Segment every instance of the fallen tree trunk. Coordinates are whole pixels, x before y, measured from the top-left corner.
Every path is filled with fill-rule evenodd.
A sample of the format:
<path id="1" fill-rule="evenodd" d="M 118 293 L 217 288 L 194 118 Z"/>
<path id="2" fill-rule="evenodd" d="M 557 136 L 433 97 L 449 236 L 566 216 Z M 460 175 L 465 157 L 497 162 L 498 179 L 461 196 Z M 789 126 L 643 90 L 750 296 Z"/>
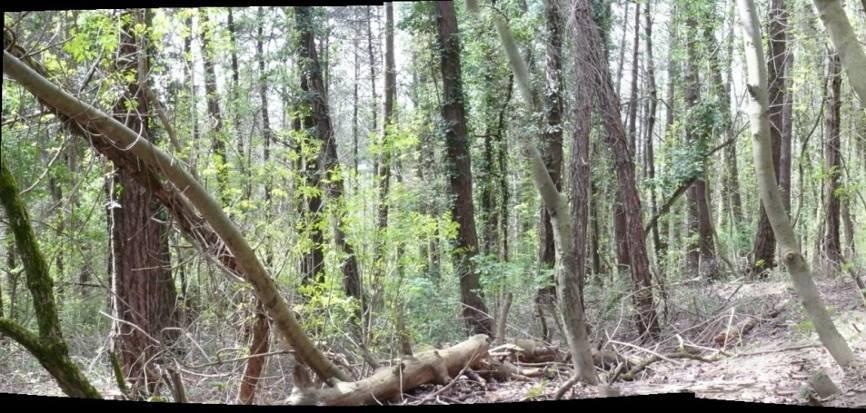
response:
<path id="1" fill-rule="evenodd" d="M 774 318 L 778 316 L 784 309 L 788 302 L 788 300 L 784 300 L 774 306 L 764 314 L 760 316 L 751 316 L 744 320 L 740 321 L 736 327 L 732 329 L 727 329 L 715 336 L 713 340 L 716 345 L 723 348 L 736 340 L 741 338 L 751 331 L 762 320 Z"/>
<path id="2" fill-rule="evenodd" d="M 335 386 L 321 389 L 298 389 L 288 401 L 292 404 L 315 404 L 333 406 L 363 405 L 390 400 L 425 383 L 447 384 L 463 369 L 477 367 L 488 355 L 488 335 L 478 334 L 463 342 L 445 349 L 428 351 L 406 359 L 394 366 L 383 367 L 367 378 L 353 382 L 338 382 Z"/>

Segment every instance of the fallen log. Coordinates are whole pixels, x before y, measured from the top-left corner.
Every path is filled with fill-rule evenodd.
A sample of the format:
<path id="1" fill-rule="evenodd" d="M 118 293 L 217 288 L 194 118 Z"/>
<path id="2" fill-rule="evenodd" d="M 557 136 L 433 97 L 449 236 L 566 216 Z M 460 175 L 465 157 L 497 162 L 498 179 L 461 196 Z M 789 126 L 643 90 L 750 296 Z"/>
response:
<path id="1" fill-rule="evenodd" d="M 423 384 L 432 383 L 445 385 L 464 368 L 474 368 L 480 366 L 480 362 L 488 357 L 488 335 L 478 334 L 463 342 L 449 348 L 421 353 L 413 357 L 407 357 L 397 365 L 380 368 L 367 378 L 352 382 L 338 381 L 334 386 L 319 389 L 305 388 L 302 382 L 288 400 L 289 404 L 312 404 L 332 406 L 340 406 L 363 405 L 390 400 Z"/>
<path id="2" fill-rule="evenodd" d="M 713 340 L 716 345 L 720 347 L 725 347 L 729 344 L 741 338 L 751 331 L 762 320 L 775 318 L 783 311 L 789 300 L 783 300 L 775 305 L 768 311 L 764 314 L 760 316 L 751 316 L 739 323 L 735 328 L 724 331 L 715 336 Z"/>

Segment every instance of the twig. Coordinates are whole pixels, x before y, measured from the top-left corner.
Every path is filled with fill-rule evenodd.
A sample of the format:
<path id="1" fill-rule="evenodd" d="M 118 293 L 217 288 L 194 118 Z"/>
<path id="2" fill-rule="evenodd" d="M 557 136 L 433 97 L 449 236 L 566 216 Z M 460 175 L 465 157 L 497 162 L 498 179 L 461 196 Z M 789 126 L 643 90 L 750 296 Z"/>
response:
<path id="1" fill-rule="evenodd" d="M 444 392 L 453 386 L 453 384 L 457 382 L 459 377 L 461 376 L 468 367 L 470 363 L 467 363 L 454 377 L 451 381 L 441 388 L 435 392 L 425 397 L 419 404 L 423 404 L 432 399 L 437 397 Z"/>
<path id="2" fill-rule="evenodd" d="M 809 348 L 821 347 L 821 344 L 808 344 L 806 345 L 801 345 L 768 350 L 734 354 L 731 358 L 750 356 L 760 355 L 778 352 L 791 351 L 804 349 Z"/>
<path id="3" fill-rule="evenodd" d="M 554 396 L 554 400 L 560 400 L 566 392 L 574 386 L 579 380 L 579 376 L 574 375 L 559 387 L 556 392 Z"/>

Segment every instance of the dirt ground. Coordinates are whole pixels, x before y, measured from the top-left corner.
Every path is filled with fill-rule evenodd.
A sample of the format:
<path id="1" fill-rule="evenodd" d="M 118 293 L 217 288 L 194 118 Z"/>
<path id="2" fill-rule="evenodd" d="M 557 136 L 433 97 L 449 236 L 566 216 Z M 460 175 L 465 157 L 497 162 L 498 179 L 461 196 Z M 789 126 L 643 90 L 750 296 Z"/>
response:
<path id="1" fill-rule="evenodd" d="M 631 360 L 643 360 L 654 352 L 664 355 L 684 341 L 701 349 L 701 356 L 714 361 L 683 359 L 661 360 L 650 365 L 632 381 L 618 381 L 612 385 L 621 395 L 692 392 L 699 398 L 733 400 L 762 403 L 811 404 L 800 392 L 801 388 L 813 372 L 824 371 L 841 390 L 841 394 L 811 403 L 837 407 L 866 408 L 866 367 L 860 366 L 846 374 L 820 345 L 816 333 L 810 327 L 789 283 L 783 280 L 750 283 L 729 282 L 716 285 L 710 290 L 701 286 L 690 292 L 679 286 L 683 296 L 699 294 L 718 296 L 725 303 L 720 310 L 699 322 L 686 316 L 669 321 L 673 331 L 651 349 L 635 345 L 607 344 L 604 349 L 617 352 Z M 436 385 L 424 385 L 389 404 L 439 404 L 513 402 L 552 399 L 557 390 L 568 378 L 568 371 L 560 366 L 545 377 L 503 382 L 488 381 L 462 375 L 446 389 Z M 848 277 L 818 282 L 823 297 L 837 326 L 861 362 L 866 361 L 866 306 Z M 46 395 L 63 395 L 51 379 L 22 348 L 5 340 L 0 345 L 0 392 Z M 230 373 L 184 376 L 192 401 L 208 403 L 232 403 L 230 384 L 225 383 Z M 259 403 L 280 404 L 292 387 L 285 377 L 290 377 L 279 357 L 273 357 L 268 371 L 274 376 L 262 381 Z M 75 358 L 97 387 L 110 397 L 117 392 L 109 371 L 97 361 L 100 354 L 79 355 Z M 759 321 L 751 331 L 724 345 L 724 353 L 711 339 L 719 333 L 736 329 L 743 321 L 756 316 Z M 602 397 L 600 390 L 578 384 L 563 397 L 573 399 Z M 766 310 L 786 301 L 783 310 L 776 317 L 762 318 Z M 609 377 L 609 372 L 601 372 L 603 382 Z"/>

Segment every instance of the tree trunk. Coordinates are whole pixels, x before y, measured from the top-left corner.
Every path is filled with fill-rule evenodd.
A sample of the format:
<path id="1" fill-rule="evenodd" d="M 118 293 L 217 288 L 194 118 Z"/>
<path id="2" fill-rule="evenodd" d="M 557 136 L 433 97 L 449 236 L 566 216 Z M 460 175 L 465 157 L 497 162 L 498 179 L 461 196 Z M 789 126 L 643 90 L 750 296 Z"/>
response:
<path id="1" fill-rule="evenodd" d="M 168 229 L 165 223 L 166 212 L 152 195 L 124 169 L 117 169 L 111 183 L 112 207 L 109 211 L 111 221 L 112 307 L 115 320 L 112 335 L 112 349 L 118 356 L 128 382 L 135 388 L 146 384 L 150 393 L 155 377 L 145 377 L 148 363 L 161 360 L 160 353 L 169 347 L 177 332 L 163 329 L 177 326 L 177 315 L 175 310 L 176 294 L 170 267 L 170 253 L 168 247 Z M 145 40 L 132 35 L 132 22 L 122 31 L 120 55 L 127 56 L 116 64 L 119 71 L 136 73 L 135 80 L 127 85 L 125 94 L 115 106 L 114 112 L 120 114 L 117 119 L 131 129 L 139 132 L 144 139 L 152 140 L 149 123 L 150 105 L 142 90 L 146 87 L 149 64 L 147 57 L 148 51 Z M 129 12 L 134 24 L 147 24 L 144 9 Z"/>
<path id="2" fill-rule="evenodd" d="M 270 144 L 273 139 L 269 118 L 269 108 L 267 96 L 267 89 L 268 81 L 263 51 L 263 33 L 264 15 L 263 8 L 259 6 L 257 18 L 258 22 L 256 48 L 259 72 L 259 91 L 261 102 L 262 128 L 264 141 L 263 160 L 266 167 L 270 161 Z M 253 317 L 250 328 L 252 335 L 249 350 L 251 356 L 267 353 L 269 348 L 270 325 L 263 304 L 255 297 L 253 303 Z M 252 404 L 255 398 L 256 388 L 266 361 L 265 357 L 251 357 L 247 362 L 241 382 L 238 395 L 238 404 Z M 269 176 L 265 177 L 264 200 L 265 217 L 270 223 L 272 204 L 272 181 Z M 266 237 L 262 247 L 265 249 L 266 263 L 269 267 L 272 262 L 273 253 L 271 249 L 270 237 Z"/>
<path id="3" fill-rule="evenodd" d="M 826 269 L 832 272 L 838 271 L 842 262 L 840 234 L 841 213 L 841 203 L 837 192 L 841 185 L 841 141 L 840 137 L 841 123 L 840 115 L 841 101 L 841 62 L 838 54 L 832 53 L 829 58 L 828 74 L 829 78 L 824 114 L 824 146 L 825 162 L 824 169 L 826 174 L 823 197 L 824 208 L 824 226 L 825 230 L 822 242 L 822 251 Z"/>
<path id="4" fill-rule="evenodd" d="M 213 29 L 210 24 L 206 9 L 200 8 L 199 14 L 201 29 L 200 33 L 202 54 L 204 61 L 205 87 L 208 111 L 211 124 L 211 137 L 213 160 L 216 170 L 218 189 L 223 204 L 229 206 L 231 200 L 228 195 L 228 183 L 229 173 L 222 119 L 222 114 L 217 90 L 214 60 L 214 50 L 210 44 L 211 38 L 214 34 Z"/>
<path id="5" fill-rule="evenodd" d="M 866 55 L 862 45 L 858 42 L 857 37 L 846 15 L 841 0 L 813 0 L 819 16 L 827 30 L 841 62 L 846 69 L 851 86 L 859 97 L 862 106 L 866 106 Z"/>
<path id="6" fill-rule="evenodd" d="M 521 139 L 521 150 L 531 163 L 533 181 L 550 215 L 554 238 L 557 262 L 557 293 L 564 325 L 563 331 L 571 353 L 576 377 L 591 385 L 598 384 L 598 379 L 593 366 L 590 344 L 587 335 L 585 316 L 580 295 L 580 279 L 585 269 L 578 265 L 575 254 L 576 250 L 572 221 L 569 213 L 567 200 L 557 189 L 538 150 L 529 139 Z M 494 22 L 518 85 L 525 102 L 534 110 L 538 109 L 526 64 L 519 53 L 510 29 L 502 16 L 496 15 Z M 467 0 L 467 7 L 476 17 L 480 17 L 476 0 Z"/>
<path id="7" fill-rule="evenodd" d="M 236 30 L 232 8 L 229 6 L 227 28 L 229 33 L 230 41 L 232 80 L 232 93 L 230 94 L 232 101 L 230 106 L 233 107 L 233 114 L 234 132 L 236 136 L 238 156 L 237 162 L 239 175 L 244 177 L 246 181 L 243 186 L 243 199 L 249 199 L 251 194 L 251 177 L 248 173 L 244 164 L 243 155 L 245 153 L 243 137 L 240 132 L 240 114 L 238 109 L 240 97 L 239 75 L 237 53 Z"/>
<path id="8" fill-rule="evenodd" d="M 474 221 L 471 161 L 466 130 L 466 120 L 461 74 L 460 49 L 456 15 L 453 2 L 440 1 L 436 3 L 438 33 L 444 98 L 442 108 L 442 117 L 449 124 L 445 132 L 450 192 L 454 199 L 451 209 L 452 217 L 459 225 L 459 230 L 453 256 L 455 270 L 460 281 L 462 312 L 469 334 L 486 334 L 492 337 L 493 333 L 492 321 L 481 296 L 479 275 L 471 259 L 478 253 L 478 244 Z"/>
<path id="9" fill-rule="evenodd" d="M 5 159 L 0 159 L 0 203 L 5 211 L 9 229 L 14 237 L 24 269 L 27 281 L 27 286 L 32 296 L 38 329 L 38 336 L 22 327 L 10 319 L 0 318 L 0 334 L 8 336 L 30 352 L 52 376 L 62 391 L 70 397 L 100 399 L 101 395 L 82 374 L 77 365 L 73 362 L 68 353 L 68 347 L 62 335 L 53 289 L 53 281 L 49 273 L 47 262 L 41 252 L 31 225 L 30 217 L 19 196 L 20 190 L 9 169 Z"/>
<path id="10" fill-rule="evenodd" d="M 650 272 L 644 237 L 644 229 L 641 216 L 641 204 L 634 174 L 635 168 L 628 147 L 628 140 L 621 121 L 618 96 L 614 91 L 604 53 L 600 34 L 597 26 L 590 16 L 589 0 L 574 0 L 573 5 L 576 20 L 573 26 L 575 42 L 579 42 L 575 50 L 577 65 L 589 74 L 590 84 L 594 90 L 593 94 L 606 131 L 607 144 L 611 149 L 619 185 L 618 192 L 622 203 L 631 274 L 635 292 L 633 300 L 637 309 L 636 324 L 639 334 L 656 337 L 660 330 L 654 306 Z"/>
<path id="11" fill-rule="evenodd" d="M 654 134 L 656 120 L 658 97 L 655 75 L 655 67 L 653 55 L 651 1 L 647 1 L 644 7 L 646 54 L 646 71 L 649 97 L 645 123 L 646 127 L 645 134 L 645 159 L 647 180 L 655 180 Z M 663 268 L 665 246 L 662 242 L 657 226 L 652 228 L 653 243 L 656 259 L 656 268 L 663 272 Z M 657 212 L 656 189 L 650 186 L 650 211 L 654 216 Z"/>
<path id="12" fill-rule="evenodd" d="M 718 277 L 718 269 L 712 232 L 713 232 L 709 210 L 707 187 L 704 173 L 703 168 L 687 192 L 689 232 L 698 236 L 688 247 L 686 266 L 692 277 L 699 276 L 706 279 L 713 279 Z M 697 67 L 703 59 L 698 54 L 698 20 L 694 13 L 689 13 L 686 21 L 691 37 L 687 43 L 687 57 L 685 79 L 686 84 L 685 103 L 692 110 L 698 110 L 700 103 L 700 81 Z M 696 118 L 699 114 L 690 116 L 686 130 L 686 144 L 693 148 L 705 148 L 711 135 L 711 131 L 704 120 Z M 706 159 L 701 162 L 706 164 Z"/>
<path id="13" fill-rule="evenodd" d="M 557 191 L 562 191 L 562 165 L 563 159 L 562 118 L 562 101 L 561 58 L 562 50 L 561 15 L 556 0 L 548 0 L 543 3 L 545 7 L 546 43 L 546 79 L 543 102 L 544 125 L 542 129 L 543 159 L 548 172 Z M 539 261 L 543 270 L 555 268 L 556 258 L 553 230 L 551 224 L 550 213 L 546 207 L 542 207 L 539 238 Z M 555 285 L 543 287 L 537 292 L 536 303 L 539 307 L 539 316 L 544 317 L 542 309 L 546 307 L 551 314 L 555 316 L 553 311 L 556 292 Z M 543 340 L 549 341 L 549 334 L 544 334 Z"/>
<path id="14" fill-rule="evenodd" d="M 802 255 L 791 224 L 784 210 L 780 193 L 774 175 L 769 121 L 767 115 L 769 107 L 766 62 L 761 44 L 761 34 L 753 0 L 737 0 L 744 43 L 745 57 L 747 69 L 747 87 L 750 97 L 749 110 L 753 140 L 753 157 L 761 201 L 769 215 L 770 222 L 780 246 L 784 263 L 792 277 L 793 284 L 809 317 L 821 341 L 839 365 L 843 368 L 852 364 L 855 360 L 855 356 L 845 340 L 838 332 L 823 303 L 813 279 L 813 275 Z"/>
<path id="15" fill-rule="evenodd" d="M 321 146 L 319 158 L 320 173 L 324 173 L 328 182 L 325 186 L 329 199 L 338 204 L 342 203 L 344 190 L 342 179 L 335 179 L 332 174 L 340 176 L 341 170 L 337 154 L 336 140 L 333 132 L 322 75 L 315 47 L 311 9 L 307 7 L 296 8 L 296 22 L 300 37 L 299 54 L 303 61 L 301 88 L 304 93 L 304 104 L 309 107 L 308 125 L 314 127 L 315 135 Z M 344 288 L 348 296 L 354 297 L 363 303 L 360 276 L 353 247 L 346 239 L 338 211 L 334 227 L 334 239 L 336 246 L 347 256 L 341 264 L 343 276 Z M 318 207 L 314 210 L 311 203 L 310 212 L 319 211 Z"/>

